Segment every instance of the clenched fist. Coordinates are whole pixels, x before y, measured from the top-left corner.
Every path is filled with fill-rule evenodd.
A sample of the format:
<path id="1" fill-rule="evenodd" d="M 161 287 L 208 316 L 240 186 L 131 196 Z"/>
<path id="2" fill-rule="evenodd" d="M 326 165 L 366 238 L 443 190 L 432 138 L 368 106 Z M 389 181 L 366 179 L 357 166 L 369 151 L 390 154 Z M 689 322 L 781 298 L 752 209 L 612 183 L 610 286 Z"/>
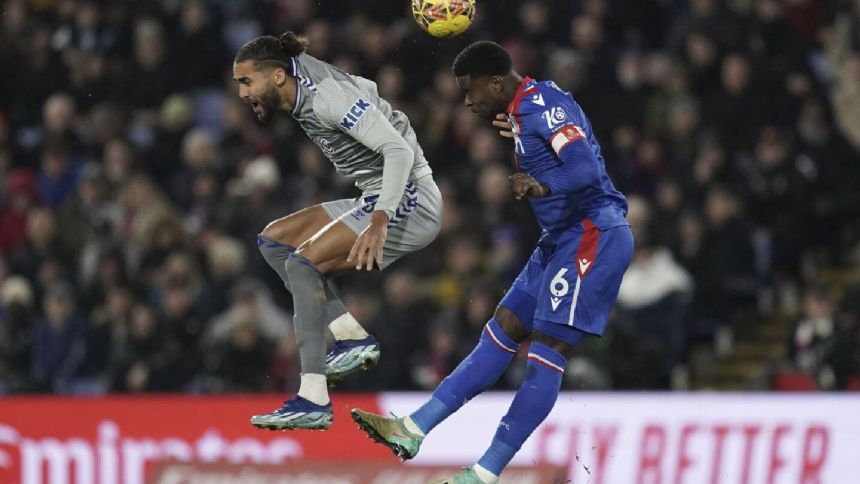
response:
<path id="1" fill-rule="evenodd" d="M 527 197 L 542 198 L 550 194 L 550 192 L 548 188 L 540 184 L 539 182 L 529 175 L 524 173 L 516 173 L 508 178 L 509 184 L 517 200 L 525 196 Z"/>

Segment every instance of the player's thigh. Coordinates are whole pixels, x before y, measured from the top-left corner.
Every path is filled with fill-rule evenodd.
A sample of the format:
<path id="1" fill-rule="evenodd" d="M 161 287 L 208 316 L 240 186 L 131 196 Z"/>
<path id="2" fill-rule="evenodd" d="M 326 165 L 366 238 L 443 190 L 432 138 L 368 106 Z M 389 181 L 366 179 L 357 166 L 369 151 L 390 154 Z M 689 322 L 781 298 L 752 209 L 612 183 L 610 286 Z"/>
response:
<path id="1" fill-rule="evenodd" d="M 547 252 L 540 246 L 534 250 L 529 259 L 511 286 L 502 298 L 496 310 L 494 317 L 508 337 L 515 341 L 519 342 L 531 333 L 536 305 L 536 298 L 540 290 L 540 286 L 543 279 L 547 257 Z"/>
<path id="2" fill-rule="evenodd" d="M 511 310 L 500 304 L 496 309 L 493 317 L 502 329 L 506 336 L 518 344 L 530 335 L 530 326 L 526 327 L 520 316 L 518 316 Z M 527 295 L 526 297 L 532 300 L 529 302 L 534 306 L 534 299 Z M 532 317 L 528 317 L 525 321 L 531 321 Z"/>
<path id="3" fill-rule="evenodd" d="M 575 349 L 575 345 L 589 334 L 574 328 L 565 328 L 561 331 L 556 327 L 539 324 L 541 328 L 535 330 L 532 334 L 532 341 L 539 342 L 547 346 L 556 351 L 566 358 L 573 356 Z"/>
<path id="4" fill-rule="evenodd" d="M 296 253 L 309 260 L 319 270 L 324 273 L 330 273 L 347 268 L 346 259 L 357 238 L 356 232 L 342 221 L 333 220 L 297 247 Z"/>
<path id="5" fill-rule="evenodd" d="M 615 227 L 602 231 L 592 226 L 584 231 L 574 232 L 563 240 L 550 258 L 537 300 L 537 308 L 535 314 L 535 330 L 552 334 L 557 327 L 573 328 L 600 336 L 604 332 L 609 312 L 617 296 L 623 276 L 632 258 L 633 240 L 629 226 Z M 544 323 L 552 323 L 551 329 L 543 330 Z M 564 333 L 551 335 L 561 337 Z"/>
<path id="6" fill-rule="evenodd" d="M 359 234 L 363 232 L 370 223 L 373 210 L 375 197 L 360 197 L 353 199 L 343 199 L 326 202 L 319 206 L 331 221 L 298 247 L 297 252 L 312 262 L 318 269 L 327 274 L 342 271 L 350 268 L 354 269 L 354 265 L 347 264 L 346 260 Z"/>
<path id="7" fill-rule="evenodd" d="M 326 226 L 332 222 L 332 218 L 328 214 L 321 205 L 314 205 L 273 221 L 266 226 L 261 233 L 263 236 L 294 247 L 297 247 L 317 233 Z"/>

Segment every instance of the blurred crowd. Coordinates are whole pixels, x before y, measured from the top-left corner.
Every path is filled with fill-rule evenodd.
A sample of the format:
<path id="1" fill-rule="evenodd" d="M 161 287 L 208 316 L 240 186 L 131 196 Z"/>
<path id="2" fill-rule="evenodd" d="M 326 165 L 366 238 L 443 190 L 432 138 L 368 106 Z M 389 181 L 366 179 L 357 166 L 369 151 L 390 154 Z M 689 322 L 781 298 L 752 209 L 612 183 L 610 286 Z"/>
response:
<path id="1" fill-rule="evenodd" d="M 247 39 L 290 29 L 310 35 L 310 54 L 377 82 L 381 96 L 409 115 L 445 198 L 443 231 L 432 245 L 381 273 L 346 274 L 335 280 L 349 309 L 384 345 L 380 367 L 344 382 L 341 390 L 432 389 L 473 346 L 494 307 L 528 256 L 539 234 L 527 203 L 512 199 L 506 181 L 514 169 L 510 144 L 464 107 L 449 67 L 454 56 L 467 42 L 487 38 L 504 44 L 521 74 L 551 80 L 572 93 L 593 121 L 613 181 L 628 197 L 637 248 L 606 337 L 589 341 L 570 363 L 567 388 L 682 388 L 695 347 L 719 349 L 734 334 L 778 314 L 802 314 L 787 353 L 802 371 L 830 374 L 833 388 L 860 370 L 860 289 L 850 287 L 851 276 L 860 266 L 860 6 L 860 0 L 524 0 L 479 0 L 476 23 L 462 38 L 431 39 L 413 24 L 407 0 L 128 0 L 2 0 L 0 36 L 0 393 L 31 392 L 86 393 L 170 391 L 205 392 L 296 390 L 298 373 L 289 294 L 256 250 L 255 235 L 271 220 L 322 201 L 358 196 L 287 115 L 262 127 L 238 98 L 230 77 L 233 54 Z M 816 282 L 823 269 L 840 273 L 839 283 L 822 290 Z M 517 386 L 523 366 L 519 363 L 496 386 Z"/>

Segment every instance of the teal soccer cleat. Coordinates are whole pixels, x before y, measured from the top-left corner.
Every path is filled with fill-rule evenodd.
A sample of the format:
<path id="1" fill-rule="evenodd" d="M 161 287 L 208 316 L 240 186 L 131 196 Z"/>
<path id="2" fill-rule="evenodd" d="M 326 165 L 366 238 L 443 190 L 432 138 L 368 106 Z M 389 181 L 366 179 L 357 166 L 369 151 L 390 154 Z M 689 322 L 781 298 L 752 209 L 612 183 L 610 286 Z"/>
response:
<path id="1" fill-rule="evenodd" d="M 403 423 L 403 418 L 390 418 L 363 411 L 359 409 L 353 409 L 351 413 L 353 420 L 375 441 L 388 447 L 398 457 L 403 461 L 414 458 L 417 454 L 424 437 L 412 433 L 406 429 Z"/>
<path id="2" fill-rule="evenodd" d="M 282 407 L 268 414 L 254 415 L 250 420 L 251 424 L 260 429 L 277 430 L 293 430 L 297 429 L 326 430 L 331 426 L 333 419 L 332 404 L 318 405 L 302 397 L 296 396 L 286 401 Z"/>
<path id="3" fill-rule="evenodd" d="M 366 369 L 377 364 L 381 354 L 380 347 L 373 335 L 360 340 L 343 340 L 335 341 L 331 350 L 326 357 L 326 376 L 330 384 L 335 383 L 346 376 L 360 369 Z"/>

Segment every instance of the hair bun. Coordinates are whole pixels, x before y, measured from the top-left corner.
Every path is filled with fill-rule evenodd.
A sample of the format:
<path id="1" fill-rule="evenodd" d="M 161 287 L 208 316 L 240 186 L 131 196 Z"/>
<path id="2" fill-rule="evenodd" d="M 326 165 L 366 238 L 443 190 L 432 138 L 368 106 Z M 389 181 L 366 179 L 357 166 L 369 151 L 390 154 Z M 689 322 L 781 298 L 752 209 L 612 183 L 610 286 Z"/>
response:
<path id="1" fill-rule="evenodd" d="M 280 47 L 288 56 L 292 57 L 304 52 L 308 44 L 307 37 L 299 36 L 292 31 L 287 31 L 278 36 L 278 43 Z"/>
<path id="2" fill-rule="evenodd" d="M 288 31 L 283 33 L 278 37 L 278 41 L 279 45 L 283 50 L 288 51 L 290 50 L 290 46 L 295 42 L 295 35 L 292 31 Z"/>

